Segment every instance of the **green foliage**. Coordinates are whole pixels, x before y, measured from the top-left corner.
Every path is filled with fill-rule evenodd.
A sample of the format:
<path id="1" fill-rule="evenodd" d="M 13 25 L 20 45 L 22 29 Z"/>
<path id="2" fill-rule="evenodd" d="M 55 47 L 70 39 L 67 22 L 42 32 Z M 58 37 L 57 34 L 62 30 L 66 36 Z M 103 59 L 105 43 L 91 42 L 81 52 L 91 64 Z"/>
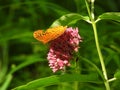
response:
<path id="1" fill-rule="evenodd" d="M 101 67 L 94 39 L 94 34 L 92 30 L 91 22 L 91 18 L 89 18 L 84 0 L 43 0 L 5 0 L 0 2 L 0 90 L 12 90 L 10 89 L 17 90 L 55 90 L 105 90 L 104 81 L 104 77 L 102 73 Z M 120 1 L 110 0 L 105 0 L 104 2 L 99 0 L 95 0 L 95 23 L 97 23 L 97 28 L 99 41 L 105 64 L 106 70 L 108 75 L 108 79 L 113 80 L 110 82 L 111 90 L 117 90 L 120 88 L 119 83 L 120 83 L 119 79 L 120 73 L 119 68 L 120 70 L 120 37 L 119 39 L 120 33 L 120 10 L 119 5 Z M 79 32 L 83 40 L 80 44 L 79 52 L 75 56 L 79 57 L 77 62 L 73 66 L 67 68 L 66 72 L 62 72 L 52 73 L 51 69 L 49 69 L 48 62 L 46 58 L 49 46 L 36 41 L 33 37 L 33 32 L 38 29 L 46 29 L 49 27 L 59 26 L 57 25 L 61 25 L 71 27 L 79 27 Z"/>
<path id="2" fill-rule="evenodd" d="M 116 72 L 114 76 L 115 78 L 120 79 L 120 70 Z"/>
<path id="3" fill-rule="evenodd" d="M 25 85 L 18 87 L 12 90 L 31 90 L 36 89 L 40 87 L 45 87 L 51 85 L 53 85 L 65 82 L 74 82 L 72 81 L 86 82 L 101 83 L 98 79 L 97 74 L 86 75 L 74 74 L 66 74 L 62 75 L 57 75 L 48 77 L 35 80 L 30 82 Z"/>
<path id="4" fill-rule="evenodd" d="M 83 16 L 79 14 L 75 13 L 69 13 L 71 14 L 64 15 L 57 20 L 53 22 L 53 25 L 52 23 L 51 27 L 60 26 L 60 25 L 63 26 L 68 25 L 66 26 L 73 24 L 75 24 L 77 21 L 82 20 L 87 20 L 85 21 L 89 20 L 89 17 L 87 16 Z"/>
<path id="5" fill-rule="evenodd" d="M 104 13 L 98 17 L 99 20 L 106 19 L 114 20 L 120 22 L 120 12 L 111 12 L 107 13 Z"/>

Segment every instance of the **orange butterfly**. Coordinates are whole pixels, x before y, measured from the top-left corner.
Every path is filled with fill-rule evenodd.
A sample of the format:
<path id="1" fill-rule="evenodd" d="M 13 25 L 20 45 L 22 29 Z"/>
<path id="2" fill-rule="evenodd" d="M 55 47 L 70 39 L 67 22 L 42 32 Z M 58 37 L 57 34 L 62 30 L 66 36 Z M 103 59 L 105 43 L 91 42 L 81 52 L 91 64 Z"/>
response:
<path id="1" fill-rule="evenodd" d="M 50 41 L 55 39 L 64 33 L 67 27 L 65 26 L 66 27 L 61 26 L 57 26 L 57 27 L 50 28 L 45 31 L 45 32 L 42 30 L 38 30 L 33 33 L 34 38 L 38 40 L 39 41 L 40 41 L 45 44 L 46 43 Z"/>

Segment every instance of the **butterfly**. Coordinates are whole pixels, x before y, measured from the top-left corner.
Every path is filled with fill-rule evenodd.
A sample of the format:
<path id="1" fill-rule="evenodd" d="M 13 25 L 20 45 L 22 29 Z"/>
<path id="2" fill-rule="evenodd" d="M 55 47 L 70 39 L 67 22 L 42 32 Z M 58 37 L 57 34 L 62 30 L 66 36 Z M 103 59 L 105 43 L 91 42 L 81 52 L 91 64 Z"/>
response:
<path id="1" fill-rule="evenodd" d="M 62 27 L 64 26 L 58 26 L 56 27 L 50 28 L 45 31 L 41 30 L 38 30 L 33 33 L 33 37 L 39 41 L 45 44 L 48 43 L 48 42 L 53 40 L 57 38 L 62 35 L 65 31 L 67 27 L 68 26 Z"/>

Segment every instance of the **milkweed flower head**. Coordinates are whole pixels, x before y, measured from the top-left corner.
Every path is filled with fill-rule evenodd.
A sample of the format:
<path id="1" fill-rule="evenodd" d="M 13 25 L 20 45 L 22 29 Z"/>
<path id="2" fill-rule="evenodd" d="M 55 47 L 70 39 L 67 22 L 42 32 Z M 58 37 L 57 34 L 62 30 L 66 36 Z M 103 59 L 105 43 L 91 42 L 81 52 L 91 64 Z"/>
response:
<path id="1" fill-rule="evenodd" d="M 70 61 L 72 58 L 72 56 L 73 52 L 77 52 L 79 47 L 79 43 L 83 41 L 82 40 L 78 32 L 78 28 L 73 29 L 71 26 L 70 28 L 66 28 L 65 32 L 60 36 L 59 37 L 55 39 L 50 42 L 50 48 L 48 53 L 47 58 L 49 62 L 49 65 L 53 72 L 55 72 L 59 70 L 64 70 L 65 65 L 66 66 L 70 66 Z"/>

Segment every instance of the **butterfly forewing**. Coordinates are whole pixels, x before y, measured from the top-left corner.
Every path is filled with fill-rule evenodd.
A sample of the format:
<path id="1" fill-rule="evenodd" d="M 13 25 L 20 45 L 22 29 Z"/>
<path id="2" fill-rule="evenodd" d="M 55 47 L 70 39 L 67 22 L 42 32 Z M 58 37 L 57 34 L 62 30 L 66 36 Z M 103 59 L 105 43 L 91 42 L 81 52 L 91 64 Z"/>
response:
<path id="1" fill-rule="evenodd" d="M 43 30 L 38 30 L 33 33 L 34 38 L 38 40 L 39 41 L 43 41 L 43 35 L 44 37 L 43 32 Z"/>
<path id="2" fill-rule="evenodd" d="M 39 30 L 35 31 L 33 35 L 34 37 L 35 38 L 39 41 L 43 42 L 44 44 L 50 41 L 55 39 L 64 33 L 66 29 L 66 27 L 60 26 L 56 27 L 47 29 L 44 33 L 42 30 Z"/>
<path id="3" fill-rule="evenodd" d="M 60 26 L 56 27 L 53 28 L 47 29 L 46 33 L 51 33 L 49 34 L 50 40 L 53 40 L 62 35 L 66 29 L 66 27 Z"/>

